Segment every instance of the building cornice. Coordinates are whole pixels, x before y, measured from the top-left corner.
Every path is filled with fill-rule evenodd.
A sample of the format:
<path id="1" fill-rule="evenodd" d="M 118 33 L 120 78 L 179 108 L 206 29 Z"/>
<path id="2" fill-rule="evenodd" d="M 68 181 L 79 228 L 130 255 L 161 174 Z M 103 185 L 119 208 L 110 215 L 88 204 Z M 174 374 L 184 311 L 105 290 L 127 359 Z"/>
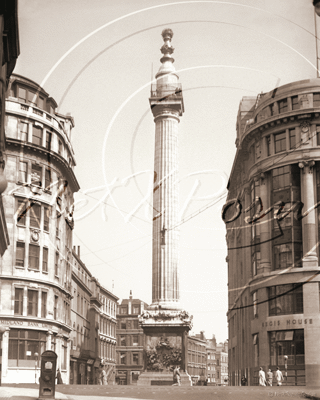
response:
<path id="1" fill-rule="evenodd" d="M 2 279 L 16 281 L 24 281 L 41 285 L 45 285 L 58 289 L 64 293 L 71 299 L 73 298 L 73 297 L 70 291 L 69 291 L 61 285 L 54 282 L 40 279 L 37 279 L 33 277 L 17 276 L 9 275 L 11 276 L 5 275 L 0 275 L 0 280 Z"/>

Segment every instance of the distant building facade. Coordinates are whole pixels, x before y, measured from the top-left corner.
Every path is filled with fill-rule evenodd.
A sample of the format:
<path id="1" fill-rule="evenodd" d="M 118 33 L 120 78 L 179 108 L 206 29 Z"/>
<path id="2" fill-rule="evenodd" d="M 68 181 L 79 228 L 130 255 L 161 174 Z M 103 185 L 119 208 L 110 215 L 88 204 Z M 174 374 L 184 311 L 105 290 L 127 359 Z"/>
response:
<path id="1" fill-rule="evenodd" d="M 92 295 L 91 284 L 92 275 L 80 258 L 80 246 L 76 249 L 74 246 L 72 253 L 72 293 L 73 297 L 71 303 L 71 316 L 72 330 L 70 336 L 71 340 L 70 359 L 70 384 L 88 384 L 92 379 L 91 375 L 92 365 L 95 361 L 96 356 L 95 349 L 90 348 L 89 344 L 90 328 L 89 316 L 90 304 L 90 299 Z"/>
<path id="2" fill-rule="evenodd" d="M 18 75 L 11 76 L 6 103 L 6 177 L 8 185 L 3 197 L 10 245 L 4 255 L 0 267 L 0 324 L 9 327 L 2 340 L 2 383 L 35 382 L 35 365 L 40 354 L 45 350 L 53 350 L 58 354 L 57 366 L 60 368 L 64 384 L 69 382 L 70 337 L 71 328 L 71 266 L 73 217 L 72 212 L 73 194 L 80 189 L 74 173 L 75 160 L 71 140 L 71 132 L 74 125 L 73 119 L 70 115 L 64 116 L 55 112 L 56 103 L 37 83 Z"/>
<path id="3" fill-rule="evenodd" d="M 129 299 L 123 299 L 120 305 L 118 305 L 117 320 L 117 361 L 116 382 L 121 385 L 136 385 L 140 374 L 144 369 L 145 362 L 144 357 L 144 334 L 142 329 L 139 324 L 139 316 L 149 305 L 139 299 L 133 299 L 131 292 L 130 293 Z"/>
<path id="4" fill-rule="evenodd" d="M 187 360 L 187 372 L 191 378 L 193 384 L 197 384 L 199 382 L 204 383 L 207 378 L 207 349 L 206 351 L 207 344 L 206 339 L 203 332 L 199 334 L 187 336 L 187 349 L 188 353 Z"/>
<path id="5" fill-rule="evenodd" d="M 320 346 L 318 338 L 320 333 L 319 292 L 320 283 L 319 270 L 320 211 L 318 206 L 320 199 L 320 79 L 311 79 L 291 83 L 254 97 L 244 97 L 240 104 L 237 121 L 237 150 L 228 185 L 228 198 L 222 214 L 227 227 L 229 309 L 228 313 L 229 335 L 229 384 L 239 386 L 241 377 L 245 375 L 250 385 L 258 385 L 258 368 L 275 371 L 277 366 L 284 372 L 286 385 L 318 385 L 320 378 Z"/>
<path id="6" fill-rule="evenodd" d="M 216 376 L 216 369 L 217 365 L 216 358 L 216 347 L 217 347 L 215 335 L 213 335 L 212 339 L 207 339 L 207 344 L 206 348 L 207 352 L 207 380 L 208 384 L 210 384 L 217 383 Z"/>
<path id="7" fill-rule="evenodd" d="M 71 342 L 70 365 L 70 384 L 114 384 L 115 380 L 116 348 L 116 310 L 118 297 L 103 287 L 91 273 L 82 261 L 80 257 L 80 246 L 73 248 L 72 292 L 73 294 L 71 314 L 72 322 Z"/>
<path id="8" fill-rule="evenodd" d="M 217 384 L 220 385 L 224 385 L 228 384 L 228 341 L 224 342 L 226 343 L 221 343 L 217 344 L 216 348 L 216 352 L 215 356 L 216 360 L 216 375 L 215 379 Z"/>

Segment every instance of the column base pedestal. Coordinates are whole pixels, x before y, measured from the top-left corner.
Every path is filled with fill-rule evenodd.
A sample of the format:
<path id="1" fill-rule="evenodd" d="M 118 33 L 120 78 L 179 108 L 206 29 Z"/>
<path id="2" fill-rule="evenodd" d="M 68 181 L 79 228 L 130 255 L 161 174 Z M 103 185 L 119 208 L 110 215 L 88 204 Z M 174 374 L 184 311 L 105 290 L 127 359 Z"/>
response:
<path id="1" fill-rule="evenodd" d="M 173 371 L 176 366 L 180 366 L 181 382 L 182 385 L 190 385 L 189 375 L 186 373 L 187 369 L 188 345 L 187 340 L 188 332 L 192 327 L 192 317 L 185 310 L 165 310 L 161 308 L 157 310 L 153 309 L 148 309 L 143 312 L 139 319 L 140 325 L 144 332 L 144 371 L 139 377 L 137 385 L 173 385 Z"/>
<path id="2" fill-rule="evenodd" d="M 305 267 L 317 267 L 319 266 L 318 257 L 316 256 L 308 256 L 302 259 L 302 266 Z"/>

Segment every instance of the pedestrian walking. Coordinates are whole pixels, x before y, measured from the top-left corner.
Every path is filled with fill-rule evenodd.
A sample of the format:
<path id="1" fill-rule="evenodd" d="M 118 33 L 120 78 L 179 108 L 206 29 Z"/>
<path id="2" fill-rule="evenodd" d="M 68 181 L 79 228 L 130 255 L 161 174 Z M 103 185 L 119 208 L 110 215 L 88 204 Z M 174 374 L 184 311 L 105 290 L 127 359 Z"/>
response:
<path id="1" fill-rule="evenodd" d="M 278 366 L 277 368 L 277 372 L 276 370 L 275 375 L 277 382 L 277 386 L 281 386 L 283 381 L 284 380 L 283 375 Z"/>
<path id="2" fill-rule="evenodd" d="M 241 386 L 246 386 L 247 384 L 247 380 L 244 374 L 241 379 Z"/>
<path id="3" fill-rule="evenodd" d="M 173 378 L 174 384 L 171 386 L 179 386 L 181 385 L 180 380 L 181 380 L 180 371 L 179 372 L 180 368 L 181 367 L 176 366 L 173 372 Z"/>
<path id="4" fill-rule="evenodd" d="M 56 377 L 57 381 L 57 384 L 63 384 L 61 373 L 59 368 L 58 368 Z"/>
<path id="5" fill-rule="evenodd" d="M 267 384 L 268 386 L 272 386 L 273 376 L 273 374 L 270 368 L 267 373 Z"/>
<path id="6" fill-rule="evenodd" d="M 265 372 L 264 372 L 262 367 L 260 367 L 259 376 L 259 386 L 266 386 L 266 383 Z"/>

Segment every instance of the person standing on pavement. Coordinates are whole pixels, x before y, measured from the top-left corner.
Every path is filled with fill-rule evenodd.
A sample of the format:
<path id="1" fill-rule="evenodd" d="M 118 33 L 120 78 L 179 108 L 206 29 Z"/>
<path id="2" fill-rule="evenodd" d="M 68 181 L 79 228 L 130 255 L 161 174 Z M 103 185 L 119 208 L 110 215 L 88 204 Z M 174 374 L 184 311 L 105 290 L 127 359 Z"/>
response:
<path id="1" fill-rule="evenodd" d="M 283 379 L 284 381 L 283 375 L 278 366 L 277 368 L 277 372 L 276 370 L 275 375 L 277 382 L 277 386 L 281 386 L 282 384 Z"/>
<path id="2" fill-rule="evenodd" d="M 179 372 L 180 367 L 178 366 L 176 366 L 173 372 L 173 378 L 174 384 L 171 386 L 177 386 L 175 385 L 179 386 L 181 385 L 180 380 L 180 370 Z"/>
<path id="3" fill-rule="evenodd" d="M 259 386 L 266 386 L 265 372 L 264 372 L 262 367 L 260 367 L 259 376 Z"/>
<path id="4" fill-rule="evenodd" d="M 247 384 L 247 380 L 244 374 L 241 379 L 241 386 L 246 386 Z"/>
<path id="5" fill-rule="evenodd" d="M 268 386 L 272 386 L 273 376 L 273 374 L 270 368 L 267 373 L 267 382 Z"/>

